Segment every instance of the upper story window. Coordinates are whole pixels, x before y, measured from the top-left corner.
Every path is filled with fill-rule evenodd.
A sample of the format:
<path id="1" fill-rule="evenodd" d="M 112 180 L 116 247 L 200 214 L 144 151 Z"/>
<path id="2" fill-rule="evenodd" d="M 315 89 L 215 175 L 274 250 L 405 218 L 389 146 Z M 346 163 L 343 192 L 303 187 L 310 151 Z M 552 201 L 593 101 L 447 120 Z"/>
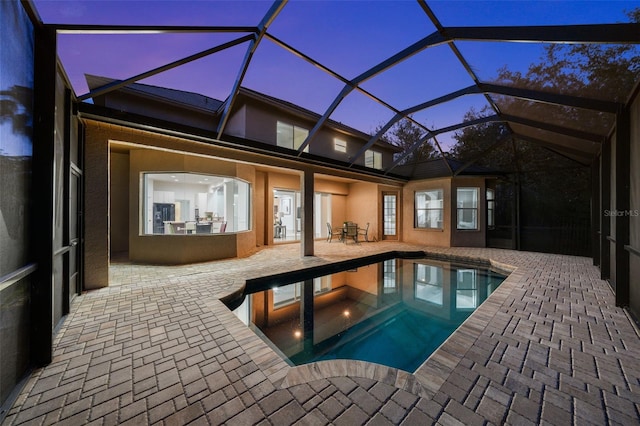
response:
<path id="1" fill-rule="evenodd" d="M 377 151 L 371 150 L 367 150 L 365 153 L 365 166 L 368 167 L 378 169 L 382 169 L 382 153 Z"/>
<path id="2" fill-rule="evenodd" d="M 334 150 L 338 152 L 346 153 L 347 151 L 347 142 L 343 140 L 336 138 L 334 138 Z"/>
<path id="3" fill-rule="evenodd" d="M 277 146 L 279 146 L 291 149 L 298 149 L 307 138 L 309 131 L 310 130 L 279 121 L 277 123 Z M 309 152 L 309 146 L 307 145 L 304 150 L 304 152 Z"/>
<path id="4" fill-rule="evenodd" d="M 415 228 L 438 229 L 443 229 L 444 206 L 443 193 L 443 189 L 431 189 L 433 190 L 417 191 L 415 194 Z"/>
<path id="5" fill-rule="evenodd" d="M 457 188 L 457 229 L 462 230 L 478 230 L 478 208 L 479 188 Z"/>
<path id="6" fill-rule="evenodd" d="M 235 178 L 191 173 L 160 172 L 156 173 L 144 173 L 142 177 L 143 185 L 141 208 L 143 215 L 141 229 L 142 235 L 171 234 L 187 235 L 192 234 L 216 234 L 249 230 L 250 224 L 250 185 L 246 182 Z"/>

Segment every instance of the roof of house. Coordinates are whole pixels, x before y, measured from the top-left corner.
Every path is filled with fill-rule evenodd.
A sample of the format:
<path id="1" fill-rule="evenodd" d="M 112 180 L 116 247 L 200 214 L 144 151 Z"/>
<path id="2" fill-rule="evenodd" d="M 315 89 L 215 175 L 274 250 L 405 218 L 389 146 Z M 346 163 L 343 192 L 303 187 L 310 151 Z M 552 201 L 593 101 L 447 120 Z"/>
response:
<path id="1" fill-rule="evenodd" d="M 132 83 L 117 89 L 154 100 L 164 102 L 168 101 L 179 106 L 201 110 L 219 116 L 228 100 L 223 101 L 202 95 L 197 93 L 138 83 Z M 289 102 L 242 86 L 239 91 L 240 94 L 260 102 L 264 102 L 294 114 L 316 122 L 321 116 L 314 112 Z M 330 127 L 363 140 L 368 140 L 373 136 L 333 120 L 327 120 L 326 124 Z M 86 81 L 91 91 L 101 87 L 119 81 L 111 78 L 85 74 Z M 392 144 L 380 140 L 374 145 L 400 153 L 402 149 Z"/>
<path id="2" fill-rule="evenodd" d="M 413 179 L 429 179 L 446 177 L 450 177 L 454 174 L 459 171 L 458 176 L 502 176 L 504 173 L 485 167 L 473 164 L 464 168 L 465 164 L 457 160 L 449 158 L 436 158 L 427 160 L 400 165 L 394 168 L 393 172 L 402 176 L 409 176 Z"/>
<path id="3" fill-rule="evenodd" d="M 156 86 L 139 83 L 133 83 L 118 89 L 119 90 L 132 93 L 153 99 L 176 104 L 185 107 L 199 109 L 216 115 L 224 101 L 205 96 L 197 93 Z M 93 75 L 85 74 L 85 77 L 90 90 L 93 90 L 119 80 Z"/>

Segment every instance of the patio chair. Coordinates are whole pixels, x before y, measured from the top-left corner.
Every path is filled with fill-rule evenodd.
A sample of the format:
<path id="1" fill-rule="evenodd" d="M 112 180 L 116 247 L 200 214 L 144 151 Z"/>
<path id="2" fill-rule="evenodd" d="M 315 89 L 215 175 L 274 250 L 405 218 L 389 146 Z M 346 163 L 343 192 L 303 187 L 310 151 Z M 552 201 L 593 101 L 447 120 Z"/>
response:
<path id="1" fill-rule="evenodd" d="M 340 241 L 342 236 L 342 231 L 340 230 L 333 230 L 331 225 L 328 221 L 327 224 L 327 228 L 328 232 L 327 241 L 330 242 L 331 242 L 334 235 L 338 237 Z"/>
<path id="2" fill-rule="evenodd" d="M 364 237 L 364 241 L 368 242 L 368 235 L 369 223 L 367 223 L 365 228 L 359 228 L 358 231 L 358 236 L 362 236 Z"/>
<path id="3" fill-rule="evenodd" d="M 347 223 L 345 227 L 343 229 L 343 242 L 346 243 L 349 239 L 353 239 L 353 240 L 357 245 L 358 243 L 358 228 L 357 224 L 353 223 Z"/>

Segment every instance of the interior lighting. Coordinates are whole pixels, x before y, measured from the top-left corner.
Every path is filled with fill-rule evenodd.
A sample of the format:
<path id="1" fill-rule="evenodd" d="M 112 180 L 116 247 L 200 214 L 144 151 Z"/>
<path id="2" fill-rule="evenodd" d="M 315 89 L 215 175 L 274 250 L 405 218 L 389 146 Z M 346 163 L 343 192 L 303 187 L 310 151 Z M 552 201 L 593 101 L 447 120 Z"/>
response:
<path id="1" fill-rule="evenodd" d="M 294 333 L 294 337 L 299 338 L 297 339 L 301 338 L 302 334 L 303 333 L 299 330 L 295 330 Z"/>
<path id="2" fill-rule="evenodd" d="M 349 310 L 345 310 L 343 313 L 344 316 L 348 318 L 350 316 L 350 312 Z"/>

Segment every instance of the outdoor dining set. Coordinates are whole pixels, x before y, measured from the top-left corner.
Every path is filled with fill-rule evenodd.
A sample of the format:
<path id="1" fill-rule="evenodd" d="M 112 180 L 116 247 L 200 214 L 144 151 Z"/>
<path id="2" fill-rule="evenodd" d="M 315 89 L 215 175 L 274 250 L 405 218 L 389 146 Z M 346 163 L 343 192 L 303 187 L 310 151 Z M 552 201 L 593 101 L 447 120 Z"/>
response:
<path id="1" fill-rule="evenodd" d="M 342 227 L 334 227 L 327 221 L 327 231 L 328 229 L 327 241 L 331 242 L 334 236 L 338 237 L 339 241 L 346 243 L 352 239 L 357 245 L 361 236 L 364 241 L 368 241 L 368 235 L 369 223 L 367 223 L 365 227 L 359 227 L 357 223 L 348 221 L 343 223 Z"/>

